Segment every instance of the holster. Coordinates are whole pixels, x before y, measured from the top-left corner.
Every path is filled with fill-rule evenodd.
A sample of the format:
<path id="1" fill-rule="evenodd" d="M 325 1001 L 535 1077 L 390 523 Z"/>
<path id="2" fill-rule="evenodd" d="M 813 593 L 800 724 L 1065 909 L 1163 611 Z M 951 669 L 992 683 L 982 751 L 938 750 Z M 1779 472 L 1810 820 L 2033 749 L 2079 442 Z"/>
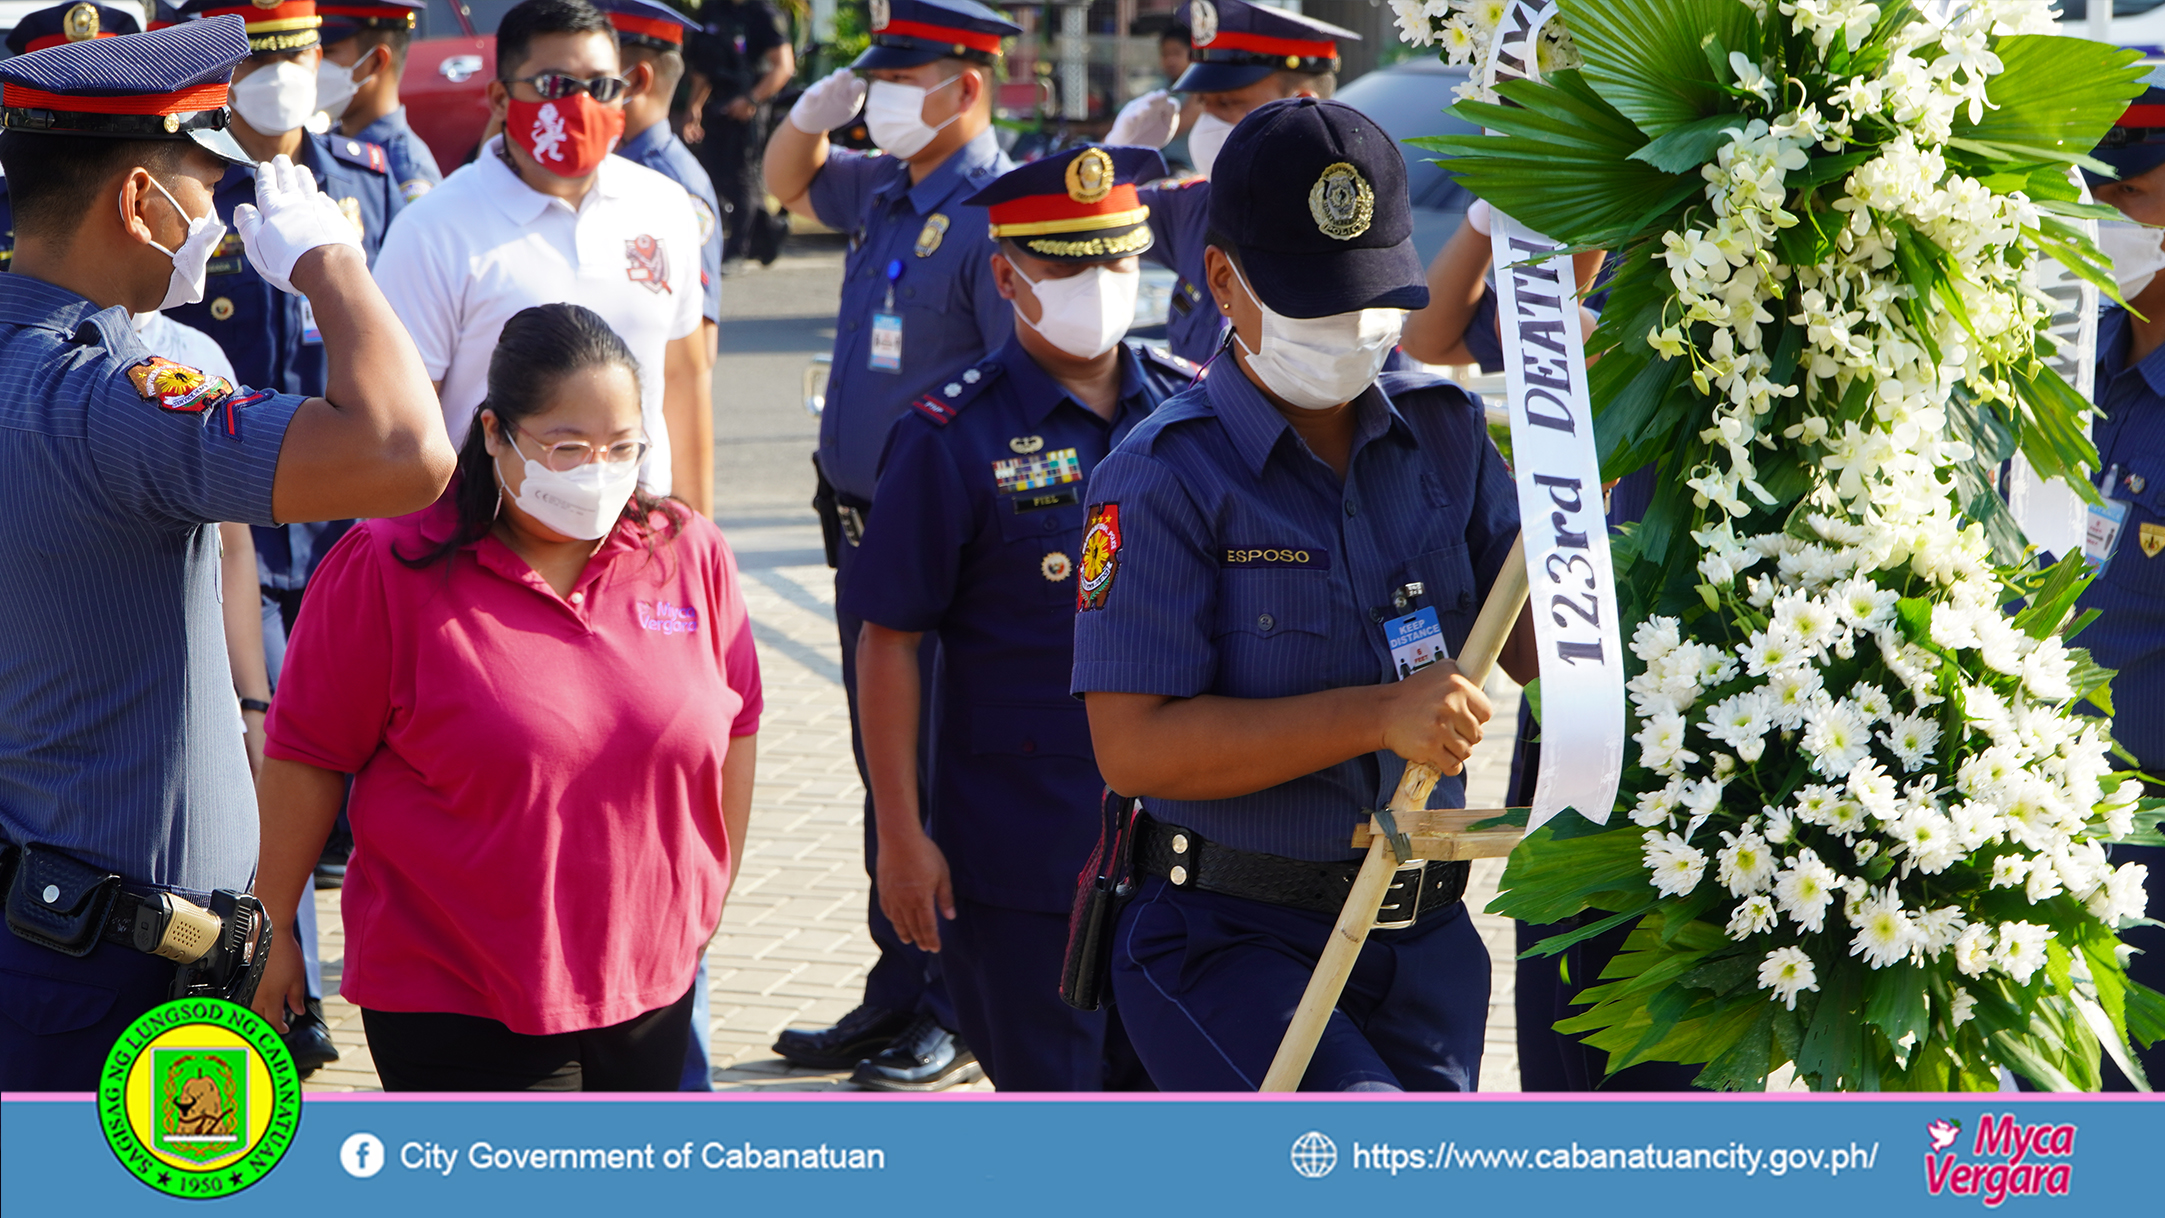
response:
<path id="1" fill-rule="evenodd" d="M 1117 794 L 1107 787 L 1101 795 L 1101 837 L 1078 879 L 1060 985 L 1061 998 L 1078 1010 L 1093 1011 L 1102 1007 L 1108 994 L 1114 934 L 1119 913 L 1134 893 L 1134 831 L 1140 808 L 1139 802 Z"/>
<path id="2" fill-rule="evenodd" d="M 820 523 L 826 562 L 830 569 L 838 569 L 840 547 L 842 543 L 841 526 L 835 489 L 829 482 L 814 453 L 812 460 L 815 468 L 816 482 L 815 494 L 812 503 Z"/>
<path id="3" fill-rule="evenodd" d="M 73 957 L 90 954 L 104 935 L 107 918 L 122 883 L 121 877 L 57 852 L 32 846 L 21 848 L 4 900 L 8 928 L 21 939 Z"/>

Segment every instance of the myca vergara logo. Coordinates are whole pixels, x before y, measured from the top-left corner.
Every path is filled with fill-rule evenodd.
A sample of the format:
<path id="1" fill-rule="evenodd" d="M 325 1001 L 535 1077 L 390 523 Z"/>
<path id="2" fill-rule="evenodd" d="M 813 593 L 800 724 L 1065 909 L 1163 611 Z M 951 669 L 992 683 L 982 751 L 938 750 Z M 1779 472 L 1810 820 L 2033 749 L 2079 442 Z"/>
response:
<path id="1" fill-rule="evenodd" d="M 1930 1145 L 1925 1161 L 1928 1194 L 1976 1197 L 1988 1208 L 1999 1206 L 2009 1196 L 2066 1196 L 2070 1193 L 2076 1128 L 2074 1124 L 2019 1125 L 2012 1113 L 1995 1116 L 1987 1112 L 1980 1117 L 1965 1159 L 1961 1123 L 1941 1118 L 1925 1126 Z"/>
<path id="2" fill-rule="evenodd" d="M 129 1172 L 157 1191 L 184 1198 L 216 1198 L 241 1191 L 262 1178 L 281 1160 L 297 1131 L 302 1093 L 290 1054 L 269 1024 L 249 1009 L 220 999 L 200 998 L 167 1003 L 135 1020 L 107 1055 L 98 1093 L 98 1115 L 110 1148 Z"/>

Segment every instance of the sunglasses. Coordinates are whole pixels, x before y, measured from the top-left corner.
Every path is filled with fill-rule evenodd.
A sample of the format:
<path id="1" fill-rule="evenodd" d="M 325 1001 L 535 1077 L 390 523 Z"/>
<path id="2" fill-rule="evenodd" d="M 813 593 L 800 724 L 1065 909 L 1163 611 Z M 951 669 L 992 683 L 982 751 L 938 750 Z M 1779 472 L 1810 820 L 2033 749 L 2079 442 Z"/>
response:
<path id="1" fill-rule="evenodd" d="M 620 76 L 606 75 L 585 79 L 563 73 L 543 73 L 529 77 L 504 80 L 507 86 L 522 83 L 530 85 L 545 100 L 555 101 L 568 99 L 582 92 L 589 94 L 599 103 L 608 104 L 621 99 L 628 88 L 628 82 Z"/>

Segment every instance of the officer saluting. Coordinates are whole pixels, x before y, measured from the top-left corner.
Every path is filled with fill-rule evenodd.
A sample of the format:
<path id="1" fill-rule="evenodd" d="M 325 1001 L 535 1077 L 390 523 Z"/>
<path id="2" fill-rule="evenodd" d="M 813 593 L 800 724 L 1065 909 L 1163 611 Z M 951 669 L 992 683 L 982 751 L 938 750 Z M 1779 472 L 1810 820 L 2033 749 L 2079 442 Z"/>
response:
<path id="1" fill-rule="evenodd" d="M 1298 13 L 1237 0 L 1190 0 L 1175 17 L 1192 31 L 1191 63 L 1172 84 L 1172 92 L 1197 95 L 1203 107 L 1187 139 L 1199 175 L 1146 188 L 1143 193 L 1157 241 L 1150 257 L 1179 276 L 1171 302 L 1168 335 L 1173 352 L 1199 364 L 1208 361 L 1224 342 L 1225 322 L 1208 294 L 1203 265 L 1211 192 L 1208 182 L 1217 154 L 1231 130 L 1253 109 L 1270 101 L 1298 96 L 1329 98 L 1340 62 L 1337 41 L 1361 41 L 1360 34 Z M 1161 147 L 1172 138 L 1180 106 L 1162 91 L 1136 99 L 1123 108 L 1105 142 Z"/>
<path id="2" fill-rule="evenodd" d="M 416 351 L 370 279 L 351 227 L 305 173 L 286 163 L 262 168 L 255 203 L 239 215 L 250 256 L 267 279 L 317 298 L 332 360 L 328 400 L 249 390 L 146 352 L 130 316 L 199 297 L 207 253 L 223 228 L 212 214 L 212 187 L 244 154 L 225 133 L 227 79 L 248 48 L 242 21 L 228 16 L 156 32 L 58 46 L 0 62 L 0 156 L 16 207 L 16 270 L 0 283 L 0 535 L 0 613 L 11 624 L 0 657 L 0 845 L 8 874 L 0 1031 L 0 1088 L 83 1091 L 124 1025 L 171 994 L 175 983 L 176 933 L 211 913 L 234 925 L 252 920 L 244 890 L 256 866 L 256 812 L 222 638 L 214 523 L 404 514 L 434 501 L 453 461 Z M 203 980 L 231 994 L 237 959 Z"/>
<path id="3" fill-rule="evenodd" d="M 1002 40 L 1021 29 L 975 0 L 870 0 L 871 45 L 856 61 L 808 88 L 770 138 L 763 162 L 768 188 L 788 209 L 850 235 L 831 376 L 816 458 L 822 481 L 818 497 L 840 603 L 850 603 L 859 538 L 873 502 L 878 461 L 891 426 L 932 377 L 976 361 L 1008 339 L 1014 312 L 995 284 L 985 210 L 966 201 L 1012 167 L 991 130 L 993 73 Z M 774 1048 L 800 1065 L 831 1069 L 870 1059 L 854 1080 L 879 1088 L 925 1089 L 960 1081 L 976 1067 L 966 1048 L 958 1046 L 934 964 L 897 937 L 879 908 L 875 819 L 868 795 L 865 824 L 867 870 L 876 877 L 867 926 L 882 955 L 868 975 L 863 1004 L 836 1025 L 817 1032 L 785 1031 Z M 855 658 L 860 621 L 845 609 L 836 615 L 858 766 L 870 790 L 861 740 Z M 860 107 L 881 155 L 832 150 L 825 134 L 855 118 Z"/>
<path id="4" fill-rule="evenodd" d="M 1099 767 L 1115 790 L 1145 799 L 1136 865 L 1147 877 L 1113 932 L 1112 985 L 1125 1028 L 1157 1086 L 1167 1090 L 1252 1090 L 1260 1084 L 1359 866 L 1351 835 L 1393 792 L 1408 758 L 1457 775 L 1490 712 L 1486 698 L 1446 660 L 1416 671 L 1439 640 L 1456 653 L 1517 536 L 1517 501 L 1476 399 L 1424 374 L 1377 378 L 1406 314 L 1426 302 L 1400 155 L 1387 133 L 1348 106 L 1301 97 L 1262 105 L 1235 127 L 1214 167 L 1206 282 L 1233 329 L 1230 366 L 1166 403 L 1103 462 L 1089 483 L 1073 689 L 1085 695 Z M 1487 956 L 1460 902 L 1467 866 L 1429 862 L 1400 873 L 1385 908 L 1400 926 L 1371 935 L 1304 1081 L 1310 1089 L 1474 1090 L 1489 992 Z M 1516 641 L 1504 660 L 1513 675 L 1534 675 L 1528 651 Z M 1461 781 L 1438 783 L 1434 806 L 1462 804 Z"/>
<path id="5" fill-rule="evenodd" d="M 1123 1040 L 1108 1047 L 1106 1013 L 1073 1010 L 1058 995 L 1073 883 L 1098 837 L 1098 778 L 1083 707 L 1069 696 L 1085 479 L 1114 445 L 1161 402 L 1192 382 L 1194 366 L 1164 351 L 1121 341 L 1131 321 L 1150 230 L 1134 184 L 1165 172 L 1154 150 L 1081 147 L 1012 170 L 967 201 L 990 210 L 996 282 L 1017 313 L 1014 335 L 989 357 L 934 379 L 892 431 L 882 463 L 877 502 L 842 611 L 864 619 L 857 652 L 865 747 L 880 837 L 879 894 L 902 939 L 938 953 L 963 1033 L 996 1087 L 1032 1091 L 1094 1090 L 1139 1082 Z M 928 632 L 939 638 L 927 835 L 918 809 L 920 717 L 920 637 Z"/>

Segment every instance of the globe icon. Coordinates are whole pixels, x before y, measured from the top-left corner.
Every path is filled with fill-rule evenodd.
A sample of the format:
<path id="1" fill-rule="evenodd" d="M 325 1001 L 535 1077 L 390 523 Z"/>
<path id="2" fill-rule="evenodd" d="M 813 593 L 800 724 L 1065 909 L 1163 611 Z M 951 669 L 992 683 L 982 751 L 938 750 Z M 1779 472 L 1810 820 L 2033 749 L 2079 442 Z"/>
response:
<path id="1" fill-rule="evenodd" d="M 1319 1131 L 1310 1131 L 1299 1136 L 1292 1145 L 1290 1157 L 1293 1169 L 1301 1176 L 1311 1179 L 1322 1178 L 1334 1169 L 1337 1157 L 1336 1144 L 1328 1137 Z"/>

